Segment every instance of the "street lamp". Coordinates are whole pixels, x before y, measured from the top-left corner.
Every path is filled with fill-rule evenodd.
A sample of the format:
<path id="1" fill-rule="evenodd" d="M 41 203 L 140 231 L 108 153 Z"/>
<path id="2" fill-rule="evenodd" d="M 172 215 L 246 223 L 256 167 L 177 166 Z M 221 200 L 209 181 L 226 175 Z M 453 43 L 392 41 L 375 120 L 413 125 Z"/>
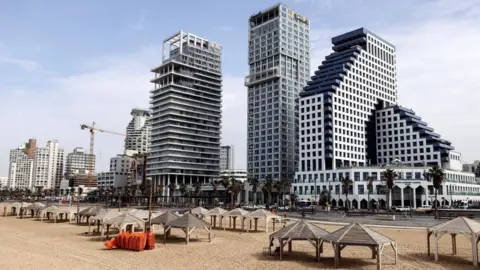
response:
<path id="1" fill-rule="evenodd" d="M 317 187 L 317 180 L 318 176 L 316 174 L 314 177 L 314 189 L 315 187 L 314 194 L 314 200 L 315 200 L 314 204 L 318 205 L 317 202 L 317 194 L 318 196 Z"/>
<path id="2" fill-rule="evenodd" d="M 407 183 L 407 185 L 409 188 L 409 213 L 411 218 L 412 216 L 412 188 L 410 187 L 410 183 Z"/>
<path id="3" fill-rule="evenodd" d="M 329 178 L 327 179 L 328 185 L 328 210 L 330 210 L 331 198 L 331 183 L 330 185 L 331 179 Z"/>
<path id="4" fill-rule="evenodd" d="M 153 186 L 152 179 L 151 177 L 147 177 L 146 180 L 149 186 L 149 196 L 148 207 L 149 211 L 148 220 L 148 225 L 149 231 L 151 227 L 151 223 L 152 207 L 152 190 Z"/>
<path id="5" fill-rule="evenodd" d="M 450 189 L 449 187 L 450 191 L 450 207 L 453 208 L 453 186 L 455 185 L 449 185 Z M 448 192 L 448 189 L 447 190 Z"/>

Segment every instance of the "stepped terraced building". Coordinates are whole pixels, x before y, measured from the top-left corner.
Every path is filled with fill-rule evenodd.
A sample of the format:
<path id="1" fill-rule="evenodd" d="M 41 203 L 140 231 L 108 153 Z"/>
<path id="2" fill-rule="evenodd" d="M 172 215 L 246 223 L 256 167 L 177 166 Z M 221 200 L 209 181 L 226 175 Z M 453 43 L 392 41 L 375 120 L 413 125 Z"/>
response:
<path id="1" fill-rule="evenodd" d="M 423 173 L 430 167 L 436 165 L 441 166 L 445 171 L 445 181 L 439 193 L 438 199 L 440 204 L 450 205 L 456 201 L 480 202 L 480 186 L 476 183 L 474 173 L 464 172 L 460 153 L 455 152 L 451 142 L 444 139 L 423 121 L 413 110 L 397 105 L 396 50 L 393 45 L 363 27 L 333 38 L 333 52 L 327 56 L 300 95 L 300 162 L 292 190 L 302 199 L 318 200 L 322 191 L 330 192 L 332 206 L 345 206 L 345 197 L 340 180 L 347 176 L 354 182 L 349 188 L 348 204 L 355 208 L 367 208 L 369 198 L 372 204 L 386 206 L 383 173 L 388 168 L 394 169 L 398 174 L 392 197 L 393 205 L 414 207 L 433 204 L 433 185 Z M 367 180 L 371 176 L 374 189 L 368 195 Z"/>

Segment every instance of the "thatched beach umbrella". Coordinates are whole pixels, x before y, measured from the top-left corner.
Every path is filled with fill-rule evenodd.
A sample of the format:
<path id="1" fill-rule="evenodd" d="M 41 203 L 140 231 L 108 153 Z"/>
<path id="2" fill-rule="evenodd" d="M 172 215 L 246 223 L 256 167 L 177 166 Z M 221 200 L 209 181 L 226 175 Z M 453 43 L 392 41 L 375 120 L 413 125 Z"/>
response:
<path id="1" fill-rule="evenodd" d="M 179 228 L 183 229 L 186 235 L 186 244 L 188 245 L 190 238 L 191 234 L 195 228 L 203 228 L 207 230 L 209 234 L 209 242 L 211 242 L 211 225 L 203 220 L 198 218 L 190 213 L 188 213 L 164 225 L 164 243 L 166 243 L 167 235 L 171 228 Z"/>

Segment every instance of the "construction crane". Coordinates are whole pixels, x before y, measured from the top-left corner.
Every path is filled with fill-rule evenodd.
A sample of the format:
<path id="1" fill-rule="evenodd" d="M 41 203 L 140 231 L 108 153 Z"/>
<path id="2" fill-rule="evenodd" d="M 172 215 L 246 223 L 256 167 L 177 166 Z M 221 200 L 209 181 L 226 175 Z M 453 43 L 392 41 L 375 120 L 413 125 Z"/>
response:
<path id="1" fill-rule="evenodd" d="M 87 186 L 92 186 L 93 182 L 94 168 L 94 160 L 93 155 L 94 157 L 94 151 L 95 131 L 113 134 L 115 135 L 126 136 L 126 134 L 119 133 L 106 130 L 96 127 L 95 126 L 95 122 L 93 122 L 91 126 L 85 124 L 81 124 L 80 126 L 82 130 L 89 130 L 90 134 L 90 146 L 89 153 L 91 158 L 90 159 L 90 164 L 91 170 L 89 170 L 87 181 Z"/>

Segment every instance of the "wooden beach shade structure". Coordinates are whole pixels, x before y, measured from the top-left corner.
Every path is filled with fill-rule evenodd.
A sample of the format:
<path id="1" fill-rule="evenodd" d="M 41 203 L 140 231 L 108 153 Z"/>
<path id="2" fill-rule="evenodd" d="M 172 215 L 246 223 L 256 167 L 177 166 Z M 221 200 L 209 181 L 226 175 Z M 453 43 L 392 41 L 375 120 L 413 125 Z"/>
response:
<path id="1" fill-rule="evenodd" d="M 382 253 L 385 246 L 390 244 L 395 254 L 395 265 L 397 260 L 397 245 L 395 241 L 359 223 L 352 223 L 327 235 L 322 238 L 325 241 L 332 243 L 334 250 L 335 269 L 339 266 L 339 262 L 341 257 L 341 251 L 347 246 L 360 246 L 369 247 L 372 252 L 372 259 L 377 259 L 377 269 L 380 270 L 382 267 Z M 323 248 L 323 242 L 320 247 Z"/>
<path id="2" fill-rule="evenodd" d="M 172 228 L 178 228 L 182 229 L 185 233 L 186 237 L 186 244 L 188 244 L 190 240 L 190 236 L 193 231 L 198 228 L 204 228 L 209 233 L 208 239 L 211 243 L 211 225 L 203 220 L 198 218 L 191 213 L 187 213 L 182 216 L 164 225 L 164 244 L 166 243 L 167 235 Z"/>
<path id="3" fill-rule="evenodd" d="M 31 217 L 37 217 L 42 209 L 43 209 L 47 206 L 45 204 L 38 202 L 36 202 L 26 207 L 26 209 L 30 214 Z M 28 214 L 27 212 L 26 214 Z"/>
<path id="4" fill-rule="evenodd" d="M 468 218 L 464 217 L 458 217 L 448 221 L 429 228 L 427 230 L 427 246 L 428 256 L 430 256 L 430 238 L 433 234 L 434 238 L 434 251 L 435 261 L 438 261 L 438 242 L 440 238 L 446 234 L 450 234 L 452 238 L 452 251 L 453 255 L 457 255 L 456 236 L 459 235 L 463 235 L 471 241 L 472 249 L 473 265 L 478 267 L 478 246 L 480 231 L 480 223 Z"/>
<path id="5" fill-rule="evenodd" d="M 192 209 L 191 208 L 190 213 L 198 217 L 204 218 L 207 214 L 210 211 L 202 207 L 197 207 Z"/>
<path id="6" fill-rule="evenodd" d="M 11 214 L 13 216 L 19 216 L 22 209 L 27 207 L 32 204 L 24 202 L 15 202 L 10 204 L 9 204 L 4 207 L 4 216 L 7 216 L 9 211 Z"/>
<path id="7" fill-rule="evenodd" d="M 312 244 L 315 248 L 316 252 L 316 258 L 318 262 L 320 259 L 320 254 L 322 251 L 323 237 L 330 233 L 329 232 L 307 221 L 303 220 L 299 220 L 299 221 L 287 226 L 276 232 L 272 233 L 269 237 L 270 243 L 274 242 L 272 241 L 277 238 L 280 243 L 279 256 L 280 260 L 282 260 L 284 246 L 288 244 L 288 252 L 292 252 L 292 241 L 307 241 Z M 269 246 L 269 253 L 271 253 L 271 244 Z"/>
<path id="8" fill-rule="evenodd" d="M 224 218 L 227 217 L 229 218 L 229 228 L 232 227 L 232 219 L 233 221 L 233 229 L 236 229 L 236 222 L 238 217 L 241 221 L 242 226 L 242 230 L 244 230 L 244 222 L 246 218 L 246 217 L 250 212 L 247 211 L 241 208 L 236 208 L 232 210 L 227 212 L 222 215 L 222 220 L 221 225 L 225 230 L 225 227 L 223 221 Z"/>
<path id="9" fill-rule="evenodd" d="M 56 210 L 60 208 L 59 207 L 54 205 L 43 208 L 40 212 L 39 215 L 39 217 L 42 222 L 45 216 L 48 220 L 49 219 L 51 218 L 49 217 L 54 215 Z"/>
<path id="10" fill-rule="evenodd" d="M 90 206 L 92 207 L 88 207 L 78 212 L 79 219 L 79 223 L 83 223 L 83 219 L 87 219 L 85 220 L 88 224 L 88 220 L 92 217 L 97 215 L 102 212 L 106 212 L 106 211 L 103 207 L 99 206 Z"/>
<path id="11" fill-rule="evenodd" d="M 172 220 L 176 220 L 179 216 L 174 213 L 170 212 L 166 212 L 156 217 L 151 220 L 151 224 L 158 224 L 164 226 L 168 223 L 174 221 Z"/>
<path id="12" fill-rule="evenodd" d="M 131 226 L 131 231 L 133 232 L 135 228 L 139 228 L 145 231 L 145 221 L 129 213 L 123 213 L 121 214 L 108 220 L 104 223 L 106 226 L 106 231 L 107 235 L 107 239 L 109 235 L 109 229 L 112 225 L 113 226 L 118 228 L 121 233 L 121 231 L 125 231 L 127 230 L 127 226 Z"/>
<path id="13" fill-rule="evenodd" d="M 220 224 L 220 228 L 222 225 L 222 215 L 228 212 L 228 211 L 220 207 L 216 207 L 207 212 L 206 216 L 210 216 L 210 224 L 213 224 L 213 226 L 211 227 L 215 228 L 217 219 L 218 217 Z"/>
<path id="14" fill-rule="evenodd" d="M 261 218 L 265 219 L 265 233 L 268 233 L 268 225 L 270 221 L 272 221 L 273 227 L 273 231 L 275 231 L 275 221 L 280 221 L 279 217 L 269 211 L 267 211 L 263 209 L 259 209 L 257 210 L 249 213 L 245 216 L 250 222 L 249 226 L 250 225 L 249 229 L 252 229 L 252 220 L 254 220 L 254 230 L 257 231 L 258 229 L 258 220 Z"/>
<path id="15" fill-rule="evenodd" d="M 106 221 L 118 216 L 122 214 L 117 211 L 109 210 L 106 210 L 108 211 L 98 213 L 98 214 L 90 218 L 88 222 L 89 226 L 88 231 L 89 234 L 90 232 L 92 223 L 96 223 L 97 227 L 97 231 L 101 232 L 101 236 L 103 236 L 104 232 L 104 228 L 106 225 Z"/>

